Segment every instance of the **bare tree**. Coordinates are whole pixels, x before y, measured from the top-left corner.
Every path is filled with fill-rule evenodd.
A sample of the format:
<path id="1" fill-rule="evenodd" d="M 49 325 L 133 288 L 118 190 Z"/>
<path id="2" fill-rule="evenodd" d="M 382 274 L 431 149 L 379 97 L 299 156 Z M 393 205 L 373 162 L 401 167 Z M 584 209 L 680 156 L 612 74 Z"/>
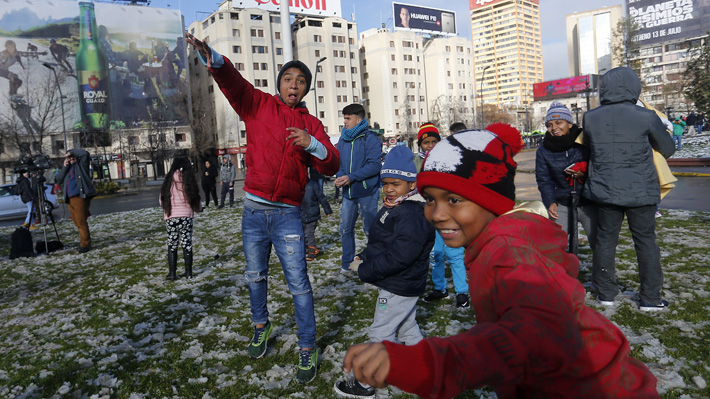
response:
<path id="1" fill-rule="evenodd" d="M 639 53 L 640 45 L 636 39 L 640 30 L 640 25 L 630 16 L 626 16 L 619 21 L 613 32 L 612 37 L 619 38 L 612 47 L 613 56 L 620 65 L 626 66 L 632 69 L 641 77 L 642 61 L 639 57 Z"/>
<path id="2" fill-rule="evenodd" d="M 206 92 L 206 88 L 202 87 L 198 87 L 193 90 L 192 105 L 192 116 L 190 123 L 192 130 L 192 155 L 201 158 L 209 154 L 216 144 L 214 137 L 214 130 L 211 121 L 215 111 L 212 106 L 212 101 Z"/>
<path id="3" fill-rule="evenodd" d="M 413 120 L 414 120 L 412 112 L 413 109 L 411 100 L 410 99 L 409 91 L 407 91 L 403 105 L 400 109 L 402 112 L 401 119 L 404 126 L 404 137 L 406 141 L 409 148 L 413 149 L 414 138 L 416 137 L 415 129 L 413 126 Z"/>
<path id="4" fill-rule="evenodd" d="M 28 68 L 24 72 L 23 81 L 28 82 L 33 78 L 32 85 L 23 86 L 21 89 L 22 99 L 5 99 L 11 106 L 0 110 L 0 132 L 6 152 L 13 149 L 33 156 L 40 153 L 53 153 L 57 155 L 63 155 L 62 150 L 66 149 L 67 143 L 64 143 L 64 148 L 54 148 L 50 138 L 51 133 L 62 132 L 62 120 L 63 116 L 60 96 L 54 76 L 48 73 L 34 74 L 30 77 Z M 62 76 L 59 80 L 59 85 L 64 82 L 67 76 Z"/>

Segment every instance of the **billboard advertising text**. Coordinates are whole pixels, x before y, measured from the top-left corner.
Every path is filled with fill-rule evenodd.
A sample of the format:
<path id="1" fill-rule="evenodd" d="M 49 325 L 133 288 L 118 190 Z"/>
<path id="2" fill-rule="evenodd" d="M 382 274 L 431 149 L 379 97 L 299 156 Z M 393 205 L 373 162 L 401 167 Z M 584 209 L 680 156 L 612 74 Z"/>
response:
<path id="1" fill-rule="evenodd" d="M 508 1 L 506 0 L 469 0 L 469 9 L 472 10 L 483 7 L 495 4 L 504 1 Z M 539 0 L 527 0 L 527 2 L 532 3 L 539 5 Z"/>
<path id="2" fill-rule="evenodd" d="M 674 41 L 704 35 L 710 26 L 707 22 L 707 18 L 710 7 L 710 1 L 706 0 L 626 0 L 628 15 L 638 23 L 640 29 L 636 39 L 641 46 L 668 41 Z"/>
<path id="3" fill-rule="evenodd" d="M 586 89 L 589 85 L 589 75 L 575 77 L 537 83 L 533 84 L 533 93 L 535 101 L 547 100 L 556 98 L 573 96 L 574 94 Z"/>
<path id="4" fill-rule="evenodd" d="M 186 56 L 181 16 L 177 10 L 86 2 L 60 1 L 44 2 L 41 7 L 27 0 L 6 0 L 0 12 L 0 110 L 0 120 L 19 119 L 29 134 L 37 134 L 36 129 L 62 131 L 62 124 L 59 116 L 51 119 L 49 128 L 41 119 L 47 117 L 42 112 L 49 98 L 59 101 L 54 92 L 62 92 L 62 114 L 67 130 L 79 130 L 110 129 L 139 126 L 147 122 L 162 122 L 177 125 L 188 125 L 187 114 Z"/>
<path id="5" fill-rule="evenodd" d="M 316 16 L 334 16 L 341 17 L 341 5 L 340 0 L 289 0 L 289 13 Z M 280 5 L 283 0 L 236 0 L 232 2 L 233 7 L 242 8 L 257 8 L 269 11 L 280 11 Z"/>
<path id="6" fill-rule="evenodd" d="M 395 22 L 395 30 L 406 30 L 420 32 L 435 33 L 447 35 L 456 35 L 456 23 L 455 12 L 451 11 L 423 7 L 400 3 L 393 3 L 393 10 Z"/>

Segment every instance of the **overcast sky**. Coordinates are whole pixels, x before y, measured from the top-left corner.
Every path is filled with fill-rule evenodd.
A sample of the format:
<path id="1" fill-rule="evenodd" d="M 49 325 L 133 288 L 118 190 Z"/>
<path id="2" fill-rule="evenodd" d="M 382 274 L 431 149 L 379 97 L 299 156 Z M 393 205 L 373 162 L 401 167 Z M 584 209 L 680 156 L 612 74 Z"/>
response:
<path id="1" fill-rule="evenodd" d="M 585 1 L 563 0 L 540 0 L 544 70 L 544 80 L 550 80 L 568 77 L 568 67 L 565 20 L 567 14 L 614 5 L 625 5 L 625 0 L 601 0 Z M 393 28 L 392 9 L 392 2 L 380 0 L 341 0 L 341 6 L 342 16 L 348 20 L 352 20 L 351 15 L 355 14 L 359 32 L 373 28 L 380 27 L 383 22 L 387 28 Z M 202 19 L 218 8 L 219 2 L 208 0 L 151 0 L 151 6 L 171 8 L 181 8 L 187 26 L 196 19 Z M 449 10 L 456 12 L 456 19 L 459 35 L 471 39 L 468 0 L 402 0 L 401 3 L 424 6 Z"/>

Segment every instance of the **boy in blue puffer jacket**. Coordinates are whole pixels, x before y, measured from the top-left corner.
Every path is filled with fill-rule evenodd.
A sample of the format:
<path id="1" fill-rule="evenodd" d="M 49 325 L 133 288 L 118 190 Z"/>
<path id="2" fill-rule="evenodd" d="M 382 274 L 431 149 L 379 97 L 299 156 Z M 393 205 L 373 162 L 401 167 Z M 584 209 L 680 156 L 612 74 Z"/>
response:
<path id="1" fill-rule="evenodd" d="M 383 206 L 379 211 L 371 227 L 367 247 L 353 262 L 350 267 L 357 272 L 361 280 L 377 287 L 379 291 L 373 322 L 368 331 L 370 342 L 390 341 L 413 346 L 423 339 L 416 320 L 416 303 L 419 296 L 424 293 L 429 267 L 429 255 L 435 240 L 434 230 L 424 217 L 424 200 L 416 190 L 416 168 L 411 150 L 403 146 L 397 146 L 388 153 L 380 175 L 385 196 Z M 374 397 L 376 389 L 361 384 L 355 379 L 337 381 L 334 389 L 340 396 L 355 397 Z"/>

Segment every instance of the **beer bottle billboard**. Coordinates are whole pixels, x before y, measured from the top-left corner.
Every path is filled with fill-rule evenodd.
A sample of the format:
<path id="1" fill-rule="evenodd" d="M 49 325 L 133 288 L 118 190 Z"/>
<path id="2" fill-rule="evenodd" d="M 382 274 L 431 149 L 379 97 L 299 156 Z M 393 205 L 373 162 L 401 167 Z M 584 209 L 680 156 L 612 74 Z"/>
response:
<path id="1" fill-rule="evenodd" d="M 99 43 L 98 31 L 95 19 L 94 4 L 89 2 L 80 2 L 80 41 L 76 56 L 76 63 L 78 87 L 80 102 L 81 119 L 86 129 L 103 129 L 108 127 L 110 118 L 108 60 Z"/>

